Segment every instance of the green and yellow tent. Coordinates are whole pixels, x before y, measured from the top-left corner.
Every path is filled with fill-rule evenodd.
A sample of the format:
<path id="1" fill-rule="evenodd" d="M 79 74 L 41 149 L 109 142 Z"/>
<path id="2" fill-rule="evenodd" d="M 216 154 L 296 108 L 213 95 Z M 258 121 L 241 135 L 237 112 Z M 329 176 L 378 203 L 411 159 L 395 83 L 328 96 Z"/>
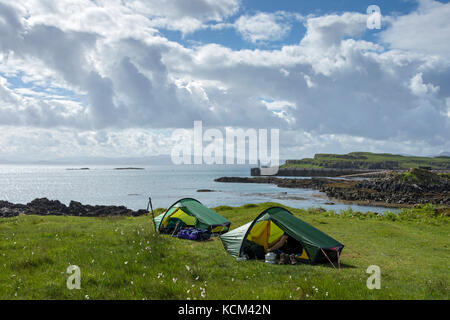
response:
<path id="1" fill-rule="evenodd" d="M 255 220 L 228 232 L 220 236 L 225 249 L 233 256 L 237 258 L 244 255 L 243 251 L 245 244 L 249 241 L 257 244 L 263 247 L 266 251 L 270 244 L 280 239 L 282 235 L 286 234 L 300 243 L 302 252 L 298 252 L 302 261 L 313 263 L 339 261 L 340 254 L 344 246 L 340 243 L 326 234 L 298 218 L 287 210 L 281 207 L 272 207 L 265 210 L 257 216 Z"/>
<path id="2" fill-rule="evenodd" d="M 175 225 L 181 222 L 183 226 L 190 226 L 214 233 L 223 234 L 229 230 L 231 222 L 205 206 L 197 200 L 192 198 L 184 198 L 176 202 L 171 206 L 162 214 L 154 218 L 155 227 L 158 232 L 163 232 L 170 224 Z"/>

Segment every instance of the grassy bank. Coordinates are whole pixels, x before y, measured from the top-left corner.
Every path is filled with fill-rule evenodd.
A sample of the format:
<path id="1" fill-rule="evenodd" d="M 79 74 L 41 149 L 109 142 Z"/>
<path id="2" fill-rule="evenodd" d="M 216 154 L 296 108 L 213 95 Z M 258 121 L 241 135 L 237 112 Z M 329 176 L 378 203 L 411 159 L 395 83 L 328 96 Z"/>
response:
<path id="1" fill-rule="evenodd" d="M 450 157 L 443 156 L 437 157 L 429 157 L 407 156 L 384 153 L 356 152 L 346 154 L 317 154 L 312 158 L 306 158 L 298 160 L 286 160 L 286 163 L 280 167 L 283 168 L 342 168 L 365 169 L 402 169 L 417 168 L 421 166 L 429 167 L 433 169 L 450 169 Z"/>
<path id="2" fill-rule="evenodd" d="M 289 266 L 271 265 L 258 261 L 237 262 L 225 252 L 219 239 L 201 243 L 155 235 L 149 216 L 116 218 L 99 218 L 22 216 L 0 220 L 0 299 L 230 299 L 448 299 L 450 277 L 448 268 L 449 254 L 449 233 L 448 218 L 437 213 L 431 205 L 421 209 L 404 210 L 398 215 L 388 214 L 382 218 L 375 215 L 362 215 L 349 210 L 339 216 L 332 212 L 294 209 L 292 211 L 306 221 L 326 232 L 345 245 L 342 258 L 343 268 L 339 271 L 327 265 L 303 265 Z M 232 227 L 237 227 L 250 221 L 265 208 L 275 204 L 266 203 L 259 205 L 248 205 L 237 208 L 222 206 L 214 209 L 232 222 Z M 66 268 L 70 265 L 78 265 L 81 270 L 81 290 L 68 290 L 66 286 Z M 371 265 L 378 265 L 381 269 L 381 290 L 369 290 L 366 286 L 366 268 Z"/>

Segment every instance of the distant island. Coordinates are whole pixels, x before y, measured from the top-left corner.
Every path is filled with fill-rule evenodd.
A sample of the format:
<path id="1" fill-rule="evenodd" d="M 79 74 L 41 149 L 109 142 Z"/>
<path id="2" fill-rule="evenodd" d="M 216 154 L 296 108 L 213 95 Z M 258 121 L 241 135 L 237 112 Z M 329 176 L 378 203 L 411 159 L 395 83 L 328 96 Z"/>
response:
<path id="1" fill-rule="evenodd" d="M 450 170 L 450 156 L 442 155 L 434 157 L 407 156 L 384 153 L 357 152 L 353 152 L 346 154 L 317 154 L 312 158 L 305 158 L 297 160 L 286 160 L 285 164 L 280 168 L 288 168 L 345 169 L 374 170 L 406 170 L 412 168 L 423 168 L 441 170 Z"/>
<path id="2" fill-rule="evenodd" d="M 90 168 L 68 168 L 65 170 L 71 170 L 69 171 L 76 170 L 90 170 Z"/>
<path id="3" fill-rule="evenodd" d="M 124 167 L 120 168 L 114 168 L 114 170 L 145 170 L 144 168 L 132 167 Z"/>

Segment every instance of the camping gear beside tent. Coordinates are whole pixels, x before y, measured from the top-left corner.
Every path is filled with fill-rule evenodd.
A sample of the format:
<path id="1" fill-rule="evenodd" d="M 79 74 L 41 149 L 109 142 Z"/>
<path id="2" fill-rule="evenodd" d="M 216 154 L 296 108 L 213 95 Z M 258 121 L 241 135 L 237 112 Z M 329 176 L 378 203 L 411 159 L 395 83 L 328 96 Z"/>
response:
<path id="1" fill-rule="evenodd" d="M 177 222 L 179 227 L 180 228 L 191 227 L 212 233 L 222 234 L 228 231 L 231 223 L 229 221 L 212 210 L 206 207 L 197 200 L 190 198 L 185 198 L 180 200 L 179 200 L 171 206 L 169 208 L 166 212 L 154 218 L 155 227 L 158 232 L 163 233 L 172 233 L 177 230 L 174 229 Z"/>
<path id="2" fill-rule="evenodd" d="M 272 207 L 265 210 L 257 216 L 255 220 L 220 236 L 225 249 L 233 256 L 237 258 L 244 256 L 249 245 L 256 244 L 267 251 L 269 244 L 273 243 L 279 239 L 285 234 L 289 236 L 285 247 L 291 248 L 297 246 L 299 252 L 286 252 L 289 254 L 296 254 L 296 258 L 301 261 L 312 263 L 331 262 L 334 267 L 333 260 L 339 262 L 339 258 L 344 245 L 307 223 L 296 217 L 286 209 L 279 207 Z"/>
<path id="3" fill-rule="evenodd" d="M 184 228 L 179 231 L 177 235 L 178 238 L 190 240 L 203 241 L 209 240 L 211 235 L 212 234 L 207 231 L 205 231 L 201 229 L 197 229 L 191 227 L 185 228 Z"/>
<path id="4" fill-rule="evenodd" d="M 276 254 L 272 252 L 270 252 L 265 255 L 265 261 L 266 263 L 275 264 L 276 258 Z"/>

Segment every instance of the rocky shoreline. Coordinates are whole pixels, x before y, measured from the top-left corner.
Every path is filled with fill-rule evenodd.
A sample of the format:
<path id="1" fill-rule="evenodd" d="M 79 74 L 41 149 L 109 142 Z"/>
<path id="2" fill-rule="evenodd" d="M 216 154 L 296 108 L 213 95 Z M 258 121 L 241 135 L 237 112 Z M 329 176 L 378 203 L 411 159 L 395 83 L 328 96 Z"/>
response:
<path id="1" fill-rule="evenodd" d="M 97 205 L 93 206 L 89 205 L 84 205 L 79 202 L 73 201 L 70 202 L 69 207 L 57 200 L 50 200 L 46 198 L 38 198 L 26 204 L 16 204 L 0 200 L 0 218 L 14 217 L 22 214 L 27 215 L 43 215 L 70 216 L 93 217 L 116 216 L 139 216 L 147 214 L 148 210 L 142 210 L 134 211 L 123 206 L 115 206 Z"/>
<path id="2" fill-rule="evenodd" d="M 285 188 L 305 188 L 317 190 L 326 194 L 329 198 L 349 202 L 361 203 L 363 202 L 367 204 L 376 203 L 376 205 L 395 206 L 401 205 L 408 206 L 418 204 L 433 203 L 431 204 L 450 206 L 450 179 L 445 176 L 441 176 L 426 170 L 417 169 L 413 169 L 405 173 L 394 173 L 388 174 L 383 178 L 376 178 L 368 180 L 332 179 L 322 178 L 300 179 L 269 177 L 241 178 L 243 177 L 223 177 L 214 180 L 218 182 L 255 183 L 269 183 Z"/>

